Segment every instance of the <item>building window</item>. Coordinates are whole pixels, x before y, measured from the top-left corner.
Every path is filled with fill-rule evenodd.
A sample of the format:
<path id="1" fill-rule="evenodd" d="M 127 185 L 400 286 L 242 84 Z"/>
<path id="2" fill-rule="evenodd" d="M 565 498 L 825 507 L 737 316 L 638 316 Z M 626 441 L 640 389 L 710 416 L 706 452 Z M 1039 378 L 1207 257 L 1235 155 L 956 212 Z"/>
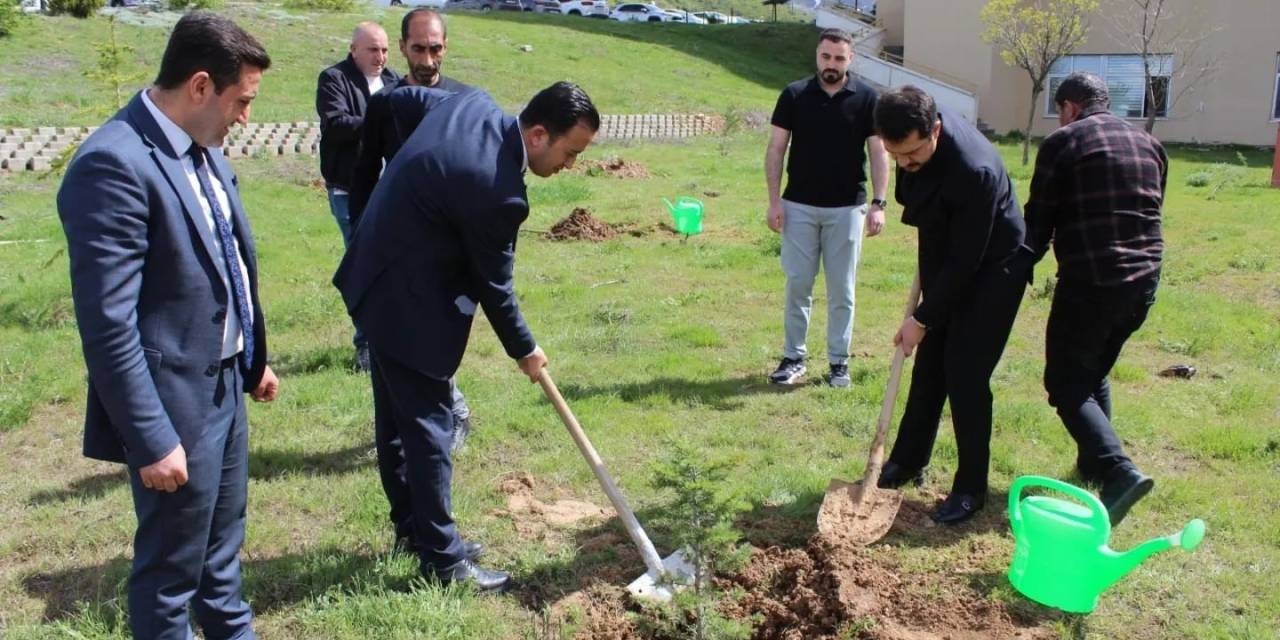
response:
<path id="1" fill-rule="evenodd" d="M 1116 55 L 1072 55 L 1061 58 L 1050 68 L 1045 113 L 1046 117 L 1057 116 L 1057 107 L 1053 100 L 1054 93 L 1066 76 L 1075 71 L 1087 71 L 1099 76 L 1106 83 L 1110 97 L 1112 114 L 1126 118 L 1144 118 L 1153 111 L 1157 117 L 1168 117 L 1170 82 L 1172 71 L 1172 56 L 1168 54 L 1150 55 L 1154 101 L 1147 98 L 1144 86 L 1144 74 L 1142 56 L 1137 54 L 1120 54 Z"/>
<path id="2" fill-rule="evenodd" d="M 1276 81 L 1273 96 L 1273 109 L 1272 120 L 1280 120 L 1280 52 L 1277 55 L 1277 64 Z"/>

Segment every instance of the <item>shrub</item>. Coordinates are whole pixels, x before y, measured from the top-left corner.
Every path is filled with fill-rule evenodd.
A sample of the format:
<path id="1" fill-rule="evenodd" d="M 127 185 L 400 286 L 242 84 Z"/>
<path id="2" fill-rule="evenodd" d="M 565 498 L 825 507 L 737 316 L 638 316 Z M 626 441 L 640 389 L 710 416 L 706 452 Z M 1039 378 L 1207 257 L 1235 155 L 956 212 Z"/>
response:
<path id="1" fill-rule="evenodd" d="M 19 4 L 19 0 L 0 0 L 0 37 L 5 37 L 11 35 L 17 27 L 19 22 L 23 18 Z"/>
<path id="2" fill-rule="evenodd" d="M 285 0 L 284 5 L 287 9 L 302 10 L 326 11 L 333 12 L 349 12 L 355 9 L 355 0 Z"/>
<path id="3" fill-rule="evenodd" d="M 1206 170 L 1202 170 L 1191 174 L 1186 177 L 1185 182 L 1186 185 L 1192 187 L 1207 187 L 1211 182 L 1213 177 L 1211 172 Z"/>
<path id="4" fill-rule="evenodd" d="M 48 4 L 48 10 L 51 15 L 67 14 L 77 18 L 89 18 L 96 14 L 98 10 L 105 6 L 106 0 L 50 0 Z"/>
<path id="5" fill-rule="evenodd" d="M 208 10 L 213 9 L 220 5 L 220 0 L 168 0 L 168 7 L 173 10 L 178 10 L 182 11 L 189 10 Z"/>

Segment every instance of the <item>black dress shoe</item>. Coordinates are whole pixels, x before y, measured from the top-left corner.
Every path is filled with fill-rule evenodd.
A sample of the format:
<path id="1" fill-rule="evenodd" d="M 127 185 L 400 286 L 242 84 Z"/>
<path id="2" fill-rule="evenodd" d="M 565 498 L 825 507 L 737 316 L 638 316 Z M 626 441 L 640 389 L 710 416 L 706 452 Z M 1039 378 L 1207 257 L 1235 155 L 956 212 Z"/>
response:
<path id="1" fill-rule="evenodd" d="M 503 571 L 484 569 L 475 564 L 472 560 L 464 559 L 456 564 L 442 569 L 432 568 L 430 572 L 432 576 L 443 584 L 457 583 L 470 584 L 480 591 L 503 591 L 510 583 L 510 574 Z"/>
<path id="2" fill-rule="evenodd" d="M 924 475 L 924 468 L 912 470 L 903 467 L 895 463 L 889 462 L 884 464 L 879 478 L 877 482 L 878 487 L 884 489 L 896 489 L 908 484 L 918 486 L 923 483 Z"/>
<path id="3" fill-rule="evenodd" d="M 462 450 L 471 429 L 469 417 L 461 419 L 455 419 L 450 448 L 450 452 L 455 454 Z"/>
<path id="4" fill-rule="evenodd" d="M 463 540 L 464 558 L 474 561 L 481 557 L 484 551 L 484 546 L 482 543 Z M 416 553 L 416 549 L 411 539 L 407 536 L 396 537 L 393 547 L 393 552 L 397 553 L 412 554 Z"/>
<path id="5" fill-rule="evenodd" d="M 1112 527 L 1117 526 L 1126 516 L 1132 506 L 1152 490 L 1154 484 L 1154 480 L 1132 467 L 1126 467 L 1112 473 L 1101 489 L 1100 496 L 1101 501 L 1107 509 Z"/>
<path id="6" fill-rule="evenodd" d="M 962 493 L 951 493 L 931 515 L 931 519 L 940 524 L 945 524 L 949 525 L 956 524 L 969 520 L 985 506 L 985 497 Z"/>

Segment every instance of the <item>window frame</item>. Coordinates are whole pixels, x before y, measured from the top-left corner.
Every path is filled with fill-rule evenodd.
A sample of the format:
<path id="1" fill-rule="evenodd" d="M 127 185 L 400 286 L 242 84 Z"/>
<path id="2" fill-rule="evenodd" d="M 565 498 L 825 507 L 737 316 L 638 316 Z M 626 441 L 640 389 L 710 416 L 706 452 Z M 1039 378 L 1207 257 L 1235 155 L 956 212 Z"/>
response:
<path id="1" fill-rule="evenodd" d="M 1054 78 L 1064 78 L 1074 70 L 1074 59 L 1078 57 L 1091 57 L 1098 58 L 1102 72 L 1097 74 L 1105 83 L 1108 79 L 1106 71 L 1108 64 L 1108 58 L 1115 58 L 1132 57 L 1141 60 L 1141 54 L 1131 53 L 1116 54 L 1090 53 L 1078 53 L 1065 56 L 1061 59 L 1073 59 L 1073 69 L 1064 73 L 1050 73 L 1046 75 L 1046 81 L 1045 102 L 1042 117 L 1046 119 L 1056 119 L 1058 115 L 1056 105 L 1053 100 L 1052 82 Z M 1167 103 L 1173 94 L 1173 53 L 1154 53 L 1148 55 L 1154 58 L 1168 58 L 1168 66 L 1171 72 L 1167 75 L 1154 77 L 1164 77 L 1168 78 L 1165 94 Z M 1128 120 L 1146 120 L 1147 114 L 1148 102 L 1144 86 L 1143 113 L 1139 116 L 1116 116 Z M 1169 120 L 1170 105 L 1166 105 L 1165 115 L 1156 115 L 1156 121 Z M 1280 55 L 1278 55 L 1277 82 L 1280 83 Z"/>
<path id="2" fill-rule="evenodd" d="M 1278 52 L 1274 85 L 1273 86 L 1273 92 L 1272 111 L 1270 119 L 1271 123 L 1280 122 L 1280 52 Z"/>

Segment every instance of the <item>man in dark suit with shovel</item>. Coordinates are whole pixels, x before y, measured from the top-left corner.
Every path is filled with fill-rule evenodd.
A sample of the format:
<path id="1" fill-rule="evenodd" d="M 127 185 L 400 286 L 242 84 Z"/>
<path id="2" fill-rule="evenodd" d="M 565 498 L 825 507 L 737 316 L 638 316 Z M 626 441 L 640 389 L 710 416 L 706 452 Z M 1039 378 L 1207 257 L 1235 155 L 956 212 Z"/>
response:
<path id="1" fill-rule="evenodd" d="M 592 141 L 601 121 L 587 94 L 573 83 L 559 82 L 536 94 L 517 119 L 504 114 L 486 93 L 478 91 L 457 95 L 433 108 L 394 158 L 372 195 L 348 251 L 334 279 L 354 320 L 367 333 L 373 357 L 375 420 L 379 443 L 397 436 L 403 444 L 403 467 L 422 574 L 446 582 L 468 582 L 483 590 L 503 590 L 509 581 L 508 573 L 483 569 L 474 563 L 479 546 L 463 543 L 451 514 L 452 459 L 449 451 L 454 419 L 448 381 L 461 363 L 477 306 L 482 307 L 506 351 L 533 382 L 548 361 L 521 316 L 513 281 L 516 238 L 529 209 L 524 178 L 526 169 L 544 178 L 570 166 Z"/>

